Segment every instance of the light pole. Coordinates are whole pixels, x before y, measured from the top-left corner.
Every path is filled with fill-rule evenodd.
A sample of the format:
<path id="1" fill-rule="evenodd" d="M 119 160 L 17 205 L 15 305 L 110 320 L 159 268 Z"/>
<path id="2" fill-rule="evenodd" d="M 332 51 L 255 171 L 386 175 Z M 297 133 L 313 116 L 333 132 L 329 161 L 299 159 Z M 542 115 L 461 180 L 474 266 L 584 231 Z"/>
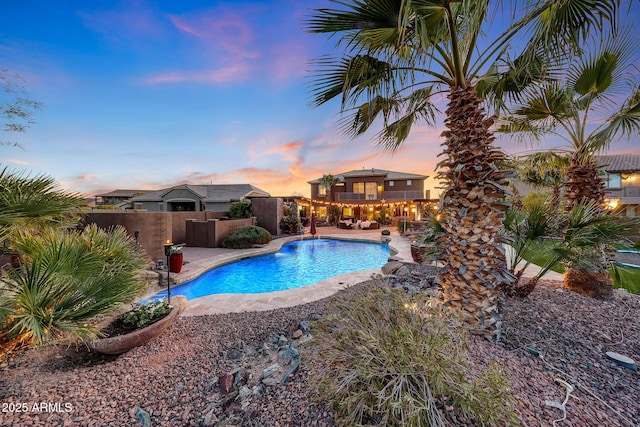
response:
<path id="1" fill-rule="evenodd" d="M 166 257 L 167 279 L 167 287 L 168 303 L 170 306 L 170 293 L 171 295 L 170 286 L 170 261 L 171 249 L 173 244 L 168 239 L 164 245 L 164 252 Z"/>

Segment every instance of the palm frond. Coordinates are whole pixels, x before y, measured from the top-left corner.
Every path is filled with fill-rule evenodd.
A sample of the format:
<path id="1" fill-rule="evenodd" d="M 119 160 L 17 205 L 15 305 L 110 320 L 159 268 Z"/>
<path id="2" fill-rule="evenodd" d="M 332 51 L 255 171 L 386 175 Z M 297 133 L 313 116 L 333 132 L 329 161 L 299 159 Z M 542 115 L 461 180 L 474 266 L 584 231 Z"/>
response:
<path id="1" fill-rule="evenodd" d="M 92 336 L 97 331 L 89 323 L 95 316 L 107 313 L 117 305 L 129 301 L 144 289 L 145 283 L 140 280 L 140 275 L 145 263 L 134 242 L 122 227 L 116 227 L 108 231 L 100 230 L 93 224 L 80 233 L 73 231 L 48 230 L 38 235 L 23 233 L 16 238 L 16 248 L 25 255 L 25 260 L 19 268 L 3 270 L 2 277 L 4 308 L 10 311 L 11 321 L 7 329 L 13 334 L 29 334 L 39 344 L 53 342 L 65 333 L 72 337 Z"/>

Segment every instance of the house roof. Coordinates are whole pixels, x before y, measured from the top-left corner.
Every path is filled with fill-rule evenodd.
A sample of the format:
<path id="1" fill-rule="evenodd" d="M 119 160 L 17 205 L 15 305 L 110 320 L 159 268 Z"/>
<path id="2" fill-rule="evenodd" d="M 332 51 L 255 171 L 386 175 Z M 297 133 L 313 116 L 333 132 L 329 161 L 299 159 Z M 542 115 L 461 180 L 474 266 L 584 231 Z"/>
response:
<path id="1" fill-rule="evenodd" d="M 384 181 L 410 179 L 423 180 L 428 178 L 428 176 L 416 174 L 372 168 L 369 169 L 353 170 L 334 175 L 343 182 L 348 178 L 365 177 L 384 177 Z M 321 181 L 321 177 L 307 182 L 310 184 L 319 184 Z"/>
<path id="2" fill-rule="evenodd" d="M 269 193 L 250 184 L 239 184 L 201 185 L 184 184 L 155 191 L 133 198 L 131 202 L 157 202 L 162 201 L 165 195 L 174 190 L 179 189 L 185 189 L 191 191 L 196 196 L 206 203 L 226 202 L 235 201 L 250 197 L 270 197 Z"/>
<path id="3" fill-rule="evenodd" d="M 123 189 L 118 189 L 107 193 L 96 195 L 96 197 L 113 197 L 130 198 L 140 194 L 146 193 L 151 190 L 143 190 Z"/>
<path id="4" fill-rule="evenodd" d="M 600 165 L 603 166 L 604 170 L 608 172 L 640 172 L 640 154 L 617 154 L 613 155 L 607 155 L 597 156 L 597 160 Z"/>

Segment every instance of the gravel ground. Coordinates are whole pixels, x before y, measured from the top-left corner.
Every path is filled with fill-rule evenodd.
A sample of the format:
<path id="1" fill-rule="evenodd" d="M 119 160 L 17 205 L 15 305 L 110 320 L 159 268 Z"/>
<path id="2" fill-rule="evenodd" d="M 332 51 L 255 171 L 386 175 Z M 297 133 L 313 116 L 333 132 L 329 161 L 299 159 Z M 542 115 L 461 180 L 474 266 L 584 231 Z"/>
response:
<path id="1" fill-rule="evenodd" d="M 165 426 L 335 426 L 334 413 L 318 399 L 310 380 L 319 372 L 309 359 L 310 345 L 304 345 L 310 324 L 329 309 L 331 298 L 296 307 L 263 312 L 180 318 L 162 336 L 121 356 L 107 356 L 91 353 L 82 347 L 57 347 L 44 351 L 31 349 L 12 356 L 0 368 L 0 426 L 123 426 L 142 425 Z M 557 283 L 544 282 L 526 299 L 507 298 L 504 309 L 506 336 L 502 343 L 494 344 L 477 337 L 469 337 L 472 369 L 482 368 L 493 358 L 505 367 L 516 398 L 515 406 L 524 426 L 552 426 L 554 421 L 563 417 L 563 410 L 546 405 L 545 401 L 564 402 L 567 388 L 553 380 L 561 379 L 575 388 L 566 404 L 566 418 L 556 426 L 640 426 L 640 373 L 614 364 L 604 353 L 611 350 L 640 361 L 640 298 L 617 293 L 613 300 L 596 300 L 563 290 Z M 348 294 L 360 287 L 382 283 L 372 280 L 342 292 Z M 419 283 L 422 276 L 413 267 L 412 279 Z M 287 382 L 279 383 L 282 376 L 287 376 Z"/>

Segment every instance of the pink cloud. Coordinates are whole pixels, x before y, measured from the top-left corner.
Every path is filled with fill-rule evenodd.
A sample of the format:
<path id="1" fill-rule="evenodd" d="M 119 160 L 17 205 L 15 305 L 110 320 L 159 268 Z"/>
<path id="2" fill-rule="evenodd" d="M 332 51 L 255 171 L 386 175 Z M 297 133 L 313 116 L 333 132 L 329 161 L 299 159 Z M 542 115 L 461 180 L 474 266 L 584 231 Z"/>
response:
<path id="1" fill-rule="evenodd" d="M 11 163 L 19 165 L 24 166 L 31 164 L 30 162 L 22 160 L 16 159 L 4 159 L 3 161 L 7 163 Z"/>
<path id="2" fill-rule="evenodd" d="M 232 13 L 228 13 L 221 17 L 218 13 L 212 11 L 207 14 L 202 14 L 194 16 L 181 17 L 173 15 L 168 16 L 170 20 L 176 28 L 205 42 L 210 44 L 213 48 L 218 48 L 236 57 L 251 58 L 255 58 L 259 56 L 259 52 L 251 48 L 253 37 L 251 26 L 239 15 Z"/>
<path id="3" fill-rule="evenodd" d="M 308 55 L 304 45 L 295 41 L 276 45 L 273 49 L 270 61 L 268 65 L 268 71 L 274 81 L 285 81 L 292 77 L 302 76 L 306 74 L 308 66 Z"/>
<path id="4" fill-rule="evenodd" d="M 200 71 L 177 71 L 160 74 L 146 78 L 144 81 L 149 84 L 181 83 L 186 82 L 192 82 L 206 84 L 218 84 L 245 81 L 249 79 L 251 70 L 248 64 L 238 63 L 229 66 L 214 70 Z"/>

